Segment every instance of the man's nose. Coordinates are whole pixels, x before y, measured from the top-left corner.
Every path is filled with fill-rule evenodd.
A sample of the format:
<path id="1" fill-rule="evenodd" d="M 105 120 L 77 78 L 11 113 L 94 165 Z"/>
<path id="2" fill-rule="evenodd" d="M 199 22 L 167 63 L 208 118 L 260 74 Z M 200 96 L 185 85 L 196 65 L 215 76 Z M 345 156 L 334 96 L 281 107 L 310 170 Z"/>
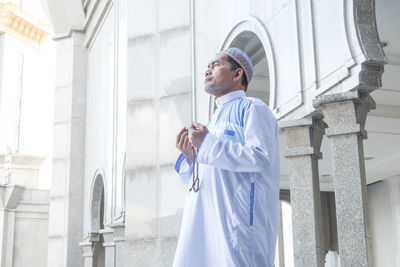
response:
<path id="1" fill-rule="evenodd" d="M 209 69 L 208 68 L 205 72 L 205 77 L 209 76 L 210 74 L 211 76 L 211 70 Z"/>

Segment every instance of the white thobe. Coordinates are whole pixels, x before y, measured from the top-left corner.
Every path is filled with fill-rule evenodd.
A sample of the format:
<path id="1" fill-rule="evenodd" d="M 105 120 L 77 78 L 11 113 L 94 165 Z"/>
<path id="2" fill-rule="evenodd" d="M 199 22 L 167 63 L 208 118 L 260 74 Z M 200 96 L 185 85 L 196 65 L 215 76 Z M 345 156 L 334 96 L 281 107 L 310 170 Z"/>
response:
<path id="1" fill-rule="evenodd" d="M 196 159 L 199 164 L 199 192 L 188 191 L 185 202 L 180 234 L 174 261 L 174 267 L 222 267 L 273 266 L 276 242 L 278 217 L 280 168 L 278 136 L 278 129 L 276 120 L 269 108 L 259 99 L 246 97 L 244 91 L 240 90 L 222 96 L 216 100 L 218 107 L 207 127 L 209 131 L 199 149 Z M 192 185 L 193 164 L 189 165 L 182 153 L 177 161 L 175 168 L 185 183 Z"/>

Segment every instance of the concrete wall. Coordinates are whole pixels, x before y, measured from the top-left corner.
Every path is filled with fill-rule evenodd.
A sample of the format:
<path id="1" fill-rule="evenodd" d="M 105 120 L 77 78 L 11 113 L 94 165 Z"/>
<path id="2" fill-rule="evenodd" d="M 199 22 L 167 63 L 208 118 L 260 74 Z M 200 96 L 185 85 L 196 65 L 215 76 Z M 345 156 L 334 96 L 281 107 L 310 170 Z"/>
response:
<path id="1" fill-rule="evenodd" d="M 126 179 L 126 249 L 130 252 L 128 262 L 132 265 L 144 266 L 149 265 L 171 266 L 175 250 L 186 189 L 174 172 L 174 164 L 179 152 L 175 148 L 175 135 L 184 126 L 188 126 L 191 121 L 191 69 L 189 1 L 177 0 L 170 2 L 152 0 L 146 2 L 128 1 L 128 91 Z"/>
<path id="2" fill-rule="evenodd" d="M 368 200 L 369 226 L 372 242 L 373 262 L 373 266 L 400 266 L 400 176 L 396 176 L 368 186 Z"/>
<path id="3" fill-rule="evenodd" d="M 15 227 L 14 248 L 13 267 L 36 266 L 47 266 L 47 255 L 48 233 L 48 218 L 49 196 L 50 191 L 43 190 L 26 189 L 16 210 L 15 219 Z"/>
<path id="4" fill-rule="evenodd" d="M 0 186 L 1 203 L 0 206 L 0 266 L 4 267 L 47 266 L 47 258 L 49 201 L 49 191 L 44 190 L 28 189 L 22 186 L 15 185 L 7 186 Z"/>

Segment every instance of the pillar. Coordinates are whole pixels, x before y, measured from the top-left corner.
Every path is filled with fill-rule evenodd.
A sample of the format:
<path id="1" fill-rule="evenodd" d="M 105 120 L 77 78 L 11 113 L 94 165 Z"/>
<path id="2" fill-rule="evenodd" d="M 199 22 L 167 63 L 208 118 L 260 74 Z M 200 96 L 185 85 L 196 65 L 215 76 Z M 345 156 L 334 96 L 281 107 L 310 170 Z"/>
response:
<path id="1" fill-rule="evenodd" d="M 93 267 L 93 256 L 94 252 L 92 242 L 86 241 L 84 241 L 78 244 L 82 248 L 83 252 L 82 256 L 83 258 L 83 266 L 86 267 Z"/>
<path id="2" fill-rule="evenodd" d="M 282 201 L 280 201 L 279 206 L 278 228 L 277 245 L 277 250 L 276 256 L 278 256 L 279 264 L 279 266 L 277 267 L 285 267 L 285 262 L 284 243 L 283 225 L 282 216 Z"/>
<path id="3" fill-rule="evenodd" d="M 113 236 L 113 230 L 110 228 L 105 228 L 107 229 L 100 230 L 100 232 L 103 236 L 104 240 L 103 247 L 104 245 L 105 255 L 105 267 L 115 267 L 115 244 Z"/>
<path id="4" fill-rule="evenodd" d="M 348 91 L 350 92 L 321 96 L 314 100 L 314 106 L 322 112 L 329 127 L 326 130 L 326 135 L 331 142 L 336 209 L 339 253 L 340 257 L 340 264 L 342 267 L 353 266 L 368 266 L 368 239 L 366 229 L 366 210 L 366 179 L 364 162 L 363 139 L 367 139 L 367 134 L 364 128 L 367 114 L 371 109 L 375 108 L 375 103 L 367 92 L 361 93 L 358 91 Z"/>
<path id="5" fill-rule="evenodd" d="M 111 227 L 113 230 L 114 235 L 113 235 L 115 246 L 115 266 L 118 267 L 122 267 L 129 266 L 129 264 L 126 260 L 125 247 L 125 224 L 123 223 L 119 223 L 117 224 L 113 224 Z"/>
<path id="6" fill-rule="evenodd" d="M 51 196 L 50 196 L 49 219 L 48 266 L 57 266 L 61 267 L 74 266 L 82 266 L 81 250 L 78 245 L 82 238 L 83 232 L 83 211 L 84 181 L 86 106 L 86 68 L 87 50 L 84 44 L 84 33 L 72 29 L 67 35 L 56 37 L 57 52 L 55 100 L 54 128 L 53 163 Z"/>
<path id="7" fill-rule="evenodd" d="M 25 187 L 21 186 L 14 186 L 1 185 L 0 188 L 0 267 L 12 267 L 13 263 L 14 242 L 15 226 L 15 211 L 19 203 L 23 193 L 25 191 Z"/>
<path id="8" fill-rule="evenodd" d="M 280 131 L 286 144 L 285 157 L 288 158 L 290 169 L 290 192 L 292 211 L 292 219 L 294 260 L 295 266 L 324 266 L 324 254 L 321 241 L 320 214 L 320 195 L 318 165 L 318 159 L 322 158 L 320 151 L 320 147 L 326 124 L 318 117 L 287 121 L 282 121 L 279 123 Z"/>

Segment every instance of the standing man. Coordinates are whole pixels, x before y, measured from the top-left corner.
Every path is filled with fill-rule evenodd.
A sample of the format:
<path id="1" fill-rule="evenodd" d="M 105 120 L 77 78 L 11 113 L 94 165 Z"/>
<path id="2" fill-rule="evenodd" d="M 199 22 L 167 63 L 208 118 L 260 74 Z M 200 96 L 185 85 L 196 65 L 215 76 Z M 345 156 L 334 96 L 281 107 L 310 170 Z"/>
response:
<path id="1" fill-rule="evenodd" d="M 175 167 L 184 182 L 191 185 L 186 198 L 180 235 L 175 256 L 174 267 L 246 267 L 250 266 L 265 267 L 273 267 L 277 232 L 280 170 L 279 161 L 278 129 L 276 120 L 266 104 L 257 98 L 246 97 L 245 91 L 253 76 L 253 68 L 250 58 L 238 48 L 229 48 L 218 53 L 210 62 L 205 73 L 204 90 L 216 98 L 217 109 L 207 127 L 195 121 L 189 129 L 183 128 L 177 135 L 176 146 L 182 153 L 178 159 Z"/>

